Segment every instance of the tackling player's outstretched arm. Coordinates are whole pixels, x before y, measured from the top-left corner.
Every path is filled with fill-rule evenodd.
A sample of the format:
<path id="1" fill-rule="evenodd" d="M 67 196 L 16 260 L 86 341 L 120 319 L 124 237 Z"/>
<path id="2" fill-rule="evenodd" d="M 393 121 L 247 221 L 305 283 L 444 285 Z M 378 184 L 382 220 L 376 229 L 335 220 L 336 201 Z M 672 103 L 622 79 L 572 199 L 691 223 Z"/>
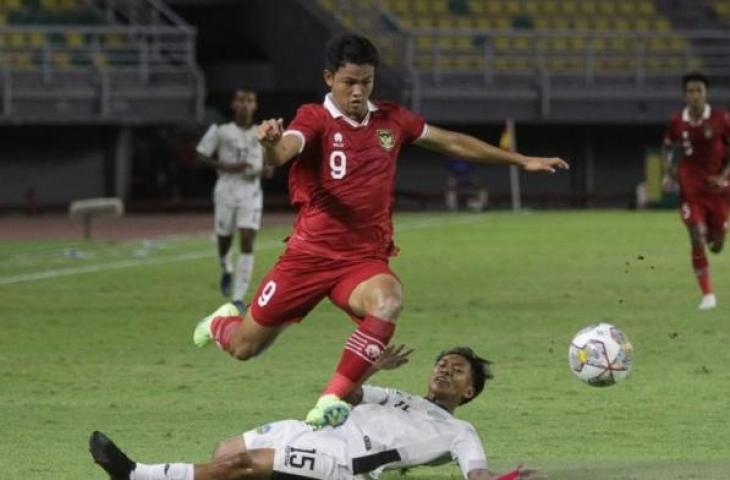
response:
<path id="1" fill-rule="evenodd" d="M 569 169 L 568 163 L 557 157 L 547 158 L 526 156 L 519 153 L 506 151 L 489 144 L 472 136 L 428 125 L 428 134 L 417 140 L 415 144 L 435 151 L 476 163 L 516 165 L 527 171 L 543 171 L 553 173 L 558 169 Z"/>
<path id="2" fill-rule="evenodd" d="M 263 159 L 265 164 L 275 167 L 281 166 L 290 160 L 299 153 L 302 146 L 302 139 L 296 135 L 283 135 L 283 119 L 270 119 L 262 122 L 258 127 L 256 132 L 257 137 L 263 148 Z"/>

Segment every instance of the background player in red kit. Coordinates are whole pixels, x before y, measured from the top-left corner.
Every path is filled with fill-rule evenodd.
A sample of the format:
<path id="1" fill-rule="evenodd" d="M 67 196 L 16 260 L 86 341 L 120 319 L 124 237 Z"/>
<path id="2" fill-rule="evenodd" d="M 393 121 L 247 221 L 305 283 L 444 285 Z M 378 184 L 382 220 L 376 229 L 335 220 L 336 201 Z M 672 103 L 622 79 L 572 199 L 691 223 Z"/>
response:
<path id="1" fill-rule="evenodd" d="M 569 168 L 563 159 L 531 157 L 498 149 L 473 137 L 428 125 L 423 118 L 395 103 L 369 101 L 380 56 L 372 43 L 364 37 L 348 34 L 334 38 L 327 47 L 324 79 L 330 90 L 323 104 L 303 104 L 285 132 L 281 119 L 264 121 L 259 127 L 258 136 L 264 148 L 264 161 L 279 166 L 294 159 L 289 175 L 289 186 L 292 203 L 299 211 L 285 252 L 262 281 L 243 319 L 231 304 L 225 305 L 199 323 L 194 334 L 195 343 L 202 346 L 214 340 L 224 350 L 242 361 L 251 358 L 267 347 L 288 324 L 299 321 L 326 296 L 357 322 L 357 329 L 347 341 L 335 373 L 306 421 L 313 426 L 336 425 L 347 419 L 349 405 L 343 401 L 388 344 L 394 332 L 396 319 L 402 308 L 402 285 L 388 265 L 388 258 L 394 254 L 392 218 L 396 160 L 402 146 L 411 143 L 474 162 L 517 165 L 528 171 L 554 172 L 556 168 Z"/>
<path id="2" fill-rule="evenodd" d="M 718 253 L 722 250 L 727 226 L 729 206 L 730 150 L 728 146 L 730 139 L 730 115 L 724 110 L 710 106 L 707 102 L 708 79 L 699 73 L 691 73 L 682 78 L 687 106 L 682 111 L 672 115 L 664 139 L 663 154 L 665 161 L 664 187 L 669 190 L 676 180 L 679 184 L 681 199 L 680 213 L 689 233 L 692 250 L 692 263 L 703 296 L 698 309 L 707 310 L 716 308 L 717 300 L 711 285 L 708 262 L 705 253 L 706 244 L 713 253 Z M 683 154 L 675 171 L 672 164 L 673 146 L 678 146 Z"/>

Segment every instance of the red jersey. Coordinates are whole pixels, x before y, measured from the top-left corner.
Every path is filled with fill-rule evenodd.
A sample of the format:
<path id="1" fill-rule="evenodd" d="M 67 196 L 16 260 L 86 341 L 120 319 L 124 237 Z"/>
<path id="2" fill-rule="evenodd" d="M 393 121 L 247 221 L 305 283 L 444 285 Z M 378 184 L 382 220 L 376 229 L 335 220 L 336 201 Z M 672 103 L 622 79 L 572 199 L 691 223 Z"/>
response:
<path id="1" fill-rule="evenodd" d="M 682 157 L 678 165 L 677 176 L 683 197 L 697 195 L 727 193 L 710 189 L 707 178 L 721 173 L 726 164 L 727 147 L 730 140 L 730 114 L 724 110 L 710 107 L 706 105 L 702 118 L 696 122 L 691 120 L 688 108 L 673 115 L 667 128 L 664 139 L 665 145 L 679 144 L 682 151 Z"/>
<path id="2" fill-rule="evenodd" d="M 295 159 L 289 173 L 289 188 L 291 203 L 298 211 L 293 233 L 288 241 L 289 248 L 314 255 L 339 259 L 386 258 L 394 254 L 392 217 L 397 156 L 402 146 L 412 142 L 426 134 L 427 126 L 423 118 L 392 102 L 368 102 L 368 113 L 360 124 L 345 116 L 332 101 L 331 95 L 327 95 L 324 104 L 307 104 L 300 107 L 285 133 L 299 136 L 303 141 L 303 148 Z"/>

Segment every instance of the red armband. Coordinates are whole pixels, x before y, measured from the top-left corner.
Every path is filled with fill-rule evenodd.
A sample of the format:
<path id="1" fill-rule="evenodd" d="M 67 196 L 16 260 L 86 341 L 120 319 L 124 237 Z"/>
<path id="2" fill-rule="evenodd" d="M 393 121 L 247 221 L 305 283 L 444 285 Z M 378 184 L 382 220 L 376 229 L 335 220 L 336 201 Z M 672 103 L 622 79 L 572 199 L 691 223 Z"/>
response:
<path id="1" fill-rule="evenodd" d="M 495 480 L 516 480 L 519 478 L 520 474 L 519 469 L 515 469 L 513 470 L 508 472 L 496 478 L 498 479 Z"/>

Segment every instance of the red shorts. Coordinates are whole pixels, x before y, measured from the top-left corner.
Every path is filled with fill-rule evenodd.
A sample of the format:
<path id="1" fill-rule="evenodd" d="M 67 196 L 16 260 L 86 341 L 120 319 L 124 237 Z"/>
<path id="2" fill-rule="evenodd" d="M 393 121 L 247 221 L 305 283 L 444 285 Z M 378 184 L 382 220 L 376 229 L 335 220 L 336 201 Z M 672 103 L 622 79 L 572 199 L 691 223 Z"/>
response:
<path id="1" fill-rule="evenodd" d="M 688 226 L 702 224 L 706 225 L 709 235 L 721 235 L 726 232 L 730 207 L 730 203 L 725 195 L 705 195 L 703 196 L 695 196 L 684 198 L 680 206 L 680 212 L 683 222 Z"/>
<path id="2" fill-rule="evenodd" d="M 262 280 L 253 298 L 251 305 L 251 313 L 255 321 L 261 325 L 271 327 L 301 321 L 326 295 L 337 306 L 355 318 L 348 305 L 350 295 L 357 285 L 378 274 L 389 274 L 395 276 L 386 261 L 374 259 L 358 260 L 346 260 L 330 259 L 287 250 Z"/>

